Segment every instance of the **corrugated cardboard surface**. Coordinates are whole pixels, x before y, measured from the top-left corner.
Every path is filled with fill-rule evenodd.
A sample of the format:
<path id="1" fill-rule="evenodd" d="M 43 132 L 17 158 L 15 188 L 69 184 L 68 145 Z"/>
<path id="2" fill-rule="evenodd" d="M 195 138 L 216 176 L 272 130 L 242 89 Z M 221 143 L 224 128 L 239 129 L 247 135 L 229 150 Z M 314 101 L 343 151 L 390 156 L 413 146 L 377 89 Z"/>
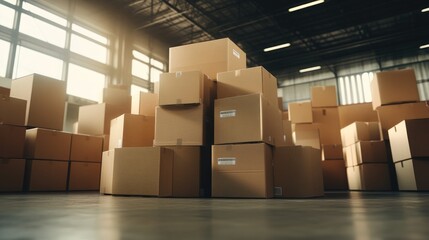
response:
<path id="1" fill-rule="evenodd" d="M 356 151 L 356 162 L 357 164 L 372 163 L 380 162 L 381 163 L 387 163 L 388 159 L 387 158 L 387 154 L 384 141 L 360 141 L 356 143 L 351 146 L 356 148 L 355 153 Z"/>
<path id="2" fill-rule="evenodd" d="M 70 162 L 70 171 L 68 185 L 68 190 L 74 191 L 85 190 L 99 190 L 100 182 L 101 167 L 101 163 L 81 162 Z"/>
<path id="3" fill-rule="evenodd" d="M 313 121 L 312 103 L 310 102 L 295 102 L 293 103 L 289 103 L 288 106 L 289 121 L 293 123 L 312 123 Z"/>
<path id="4" fill-rule="evenodd" d="M 108 88 L 104 88 L 103 91 L 103 103 L 106 103 L 110 105 L 117 106 L 121 108 L 127 109 L 126 113 L 129 113 L 131 110 L 131 98 L 129 89 L 125 89 L 119 88 L 110 87 Z"/>
<path id="5" fill-rule="evenodd" d="M 343 160 L 339 159 L 340 160 L 334 159 L 328 159 L 324 161 L 322 161 L 323 175 L 324 190 L 348 190 L 348 183 L 345 164 Z"/>
<path id="6" fill-rule="evenodd" d="M 147 116 L 151 116 L 155 117 L 155 107 L 159 105 L 158 102 L 159 97 L 158 94 L 152 93 L 148 93 L 140 92 L 140 93 L 132 95 L 131 112 L 131 114 L 135 114 Z"/>
<path id="7" fill-rule="evenodd" d="M 61 160 L 66 161 L 70 160 L 71 138 L 71 134 L 69 133 L 52 130 L 37 128 L 32 129 L 28 129 L 26 132 L 25 143 L 25 157 L 29 159 Z"/>
<path id="8" fill-rule="evenodd" d="M 25 169 L 25 159 L 0 159 L 0 192 L 18 192 L 23 190 L 23 186 Z"/>
<path id="9" fill-rule="evenodd" d="M 342 144 L 345 148 L 346 147 L 355 143 L 359 141 L 374 141 L 381 140 L 381 137 L 379 131 L 379 127 L 377 122 L 356 122 L 354 123 L 349 125 L 341 130 L 341 136 Z"/>
<path id="10" fill-rule="evenodd" d="M 341 139 L 339 119 L 338 108 L 336 107 L 332 107 L 328 108 L 312 108 L 313 116 L 313 121 L 319 129 L 320 135 L 320 140 L 321 144 L 341 144 Z"/>
<path id="11" fill-rule="evenodd" d="M 337 100 L 337 94 L 336 87 L 334 86 L 316 86 L 311 88 L 311 99 L 313 107 L 335 107 L 338 105 Z"/>
<path id="12" fill-rule="evenodd" d="M 372 105 L 372 103 L 363 103 L 361 104 L 343 105 L 338 107 L 340 124 L 340 128 L 343 128 L 355 122 L 377 122 L 378 120 L 377 112 L 373 110 Z"/>
<path id="13" fill-rule="evenodd" d="M 347 168 L 347 172 L 349 187 L 350 190 L 355 190 L 378 191 L 387 191 L 392 190 L 392 185 L 390 177 L 389 168 L 387 163 L 369 163 Z"/>
<path id="14" fill-rule="evenodd" d="M 404 161 L 396 162 L 395 165 L 399 188 L 399 190 L 412 191 L 418 190 L 425 191 L 429 191 L 429 179 L 428 175 L 429 169 L 429 158 L 424 158 L 422 159 L 409 159 Z"/>
<path id="15" fill-rule="evenodd" d="M 357 157 L 356 148 L 355 144 L 353 144 L 346 147 L 343 147 L 343 151 L 344 157 L 345 166 L 348 167 L 356 166 L 358 165 L 357 161 Z"/>
<path id="16" fill-rule="evenodd" d="M 409 102 L 416 102 L 420 100 L 417 86 L 416 77 L 413 69 L 405 69 L 403 70 L 399 70 L 380 72 L 374 74 L 374 78 L 371 83 L 372 103 L 373 109 L 377 109 L 380 106 L 390 104 Z"/>
<path id="17" fill-rule="evenodd" d="M 169 72 L 186 71 L 201 71 L 213 80 L 217 78 L 217 73 L 222 72 L 246 68 L 246 54 L 234 43 L 229 38 L 220 39 L 181 46 L 173 47 L 169 49 Z"/>
<path id="18" fill-rule="evenodd" d="M 224 98 L 244 95 L 256 93 L 260 93 L 269 101 L 274 104 L 278 104 L 277 91 L 277 79 L 263 67 L 260 66 L 256 67 L 250 68 L 218 73 L 217 80 L 217 98 Z"/>
<path id="19" fill-rule="evenodd" d="M 29 191 L 65 191 L 67 186 L 68 162 L 63 161 L 47 160 L 30 160 L 28 159 L 26 163 L 26 179 L 25 188 Z"/>
<path id="20" fill-rule="evenodd" d="M 5 96 L 9 96 L 10 94 L 10 88 L 1 87 L 0 85 L 0 94 Z"/>
<path id="21" fill-rule="evenodd" d="M 291 146 L 289 147 L 278 147 L 274 149 L 274 158 L 273 162 L 274 170 L 274 197 L 281 197 L 298 198 L 307 197 L 316 197 L 324 195 L 323 179 L 323 175 L 321 161 L 321 155 L 320 150 L 309 147 L 295 146 Z"/>
<path id="22" fill-rule="evenodd" d="M 153 146 L 154 135 L 155 127 L 155 119 L 154 117 L 139 115 L 128 114 L 124 114 L 116 118 L 111 121 L 111 126 L 109 144 L 109 149 L 111 150 L 115 148 L 128 147 L 140 147 Z"/>
<path id="23" fill-rule="evenodd" d="M 100 103 L 102 104 L 97 104 L 82 106 L 79 108 L 78 125 L 78 133 L 93 135 L 97 136 L 109 134 L 110 130 L 110 121 L 115 118 L 125 113 L 131 112 L 124 107 L 120 107 L 112 105 L 105 103 Z"/>
<path id="24" fill-rule="evenodd" d="M 72 134 L 71 141 L 71 145 L 70 160 L 73 161 L 96 162 L 101 162 L 102 155 L 103 149 L 103 138 L 101 137 L 88 135 L 78 134 Z"/>
<path id="25" fill-rule="evenodd" d="M 392 151 L 393 161 L 395 162 L 408 159 L 419 157 L 429 157 L 429 148 L 427 142 L 429 138 L 429 119 L 418 119 L 414 120 L 406 120 L 402 121 L 390 129 L 388 131 L 390 143 Z"/>
<path id="26" fill-rule="evenodd" d="M 25 100 L 9 97 L 5 95 L 0 95 L 0 123 L 3 124 L 8 124 L 12 125 L 23 126 L 25 125 L 26 105 L 26 100 Z"/>
<path id="27" fill-rule="evenodd" d="M 271 198 L 273 193 L 272 151 L 270 147 L 263 143 L 255 143 L 251 144 L 212 145 L 212 197 L 223 197 L 227 198 L 231 197 L 248 198 Z"/>
<path id="28" fill-rule="evenodd" d="M 293 124 L 292 127 L 292 132 L 294 144 L 297 145 L 313 147 L 313 148 L 320 149 L 321 147 L 319 131 L 318 127 L 314 124 Z"/>
<path id="29" fill-rule="evenodd" d="M 282 122 L 283 130 L 283 141 L 282 141 L 276 146 L 293 146 L 294 144 L 292 130 L 292 124 L 291 122 L 287 120 L 283 120 Z"/>
<path id="30" fill-rule="evenodd" d="M 0 158 L 24 158 L 24 150 L 26 130 L 25 127 L 16 126 L 3 124 L 0 124 Z"/>
<path id="31" fill-rule="evenodd" d="M 343 159 L 343 152 L 342 145 L 340 144 L 322 144 L 321 151 L 322 149 L 322 160 L 331 159 Z"/>

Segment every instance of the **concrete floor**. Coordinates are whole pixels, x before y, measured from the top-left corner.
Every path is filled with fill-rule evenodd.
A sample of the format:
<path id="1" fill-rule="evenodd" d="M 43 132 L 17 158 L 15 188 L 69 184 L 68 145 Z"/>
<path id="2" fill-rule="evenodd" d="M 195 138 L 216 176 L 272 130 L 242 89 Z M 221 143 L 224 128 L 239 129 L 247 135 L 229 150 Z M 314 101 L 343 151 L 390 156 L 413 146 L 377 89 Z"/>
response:
<path id="1" fill-rule="evenodd" d="M 8 194 L 0 194 L 0 239 L 156 239 L 295 239 L 299 238 L 338 239 L 429 239 L 429 193 L 377 193 L 345 192 L 343 193 L 327 193 L 325 198 L 301 200 L 279 199 L 261 200 L 247 199 L 183 199 L 103 196 L 96 193 Z"/>

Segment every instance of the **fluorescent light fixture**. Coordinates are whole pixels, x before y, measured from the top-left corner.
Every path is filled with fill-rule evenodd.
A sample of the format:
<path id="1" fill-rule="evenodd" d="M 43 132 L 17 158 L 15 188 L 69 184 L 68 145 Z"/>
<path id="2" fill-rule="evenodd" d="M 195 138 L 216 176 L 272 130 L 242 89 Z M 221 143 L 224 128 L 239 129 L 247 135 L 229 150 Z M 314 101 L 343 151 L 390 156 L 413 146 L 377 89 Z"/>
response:
<path id="1" fill-rule="evenodd" d="M 283 48 L 289 47 L 291 45 L 290 43 L 286 43 L 284 44 L 278 45 L 271 47 L 266 48 L 265 47 L 264 52 L 267 52 Z"/>
<path id="2" fill-rule="evenodd" d="M 426 45 L 422 45 L 419 47 L 420 49 L 429 48 L 429 44 L 424 44 Z"/>
<path id="3" fill-rule="evenodd" d="M 321 69 L 321 66 L 316 66 L 312 67 L 299 70 L 300 73 L 308 72 L 317 70 Z"/>
<path id="4" fill-rule="evenodd" d="M 422 9 L 421 12 L 429 12 L 429 8 L 424 8 L 426 9 Z"/>
<path id="5" fill-rule="evenodd" d="M 291 8 L 287 11 L 292 12 L 306 8 L 316 5 L 323 3 L 324 3 L 324 0 L 318 0 L 304 4 L 294 7 Z"/>

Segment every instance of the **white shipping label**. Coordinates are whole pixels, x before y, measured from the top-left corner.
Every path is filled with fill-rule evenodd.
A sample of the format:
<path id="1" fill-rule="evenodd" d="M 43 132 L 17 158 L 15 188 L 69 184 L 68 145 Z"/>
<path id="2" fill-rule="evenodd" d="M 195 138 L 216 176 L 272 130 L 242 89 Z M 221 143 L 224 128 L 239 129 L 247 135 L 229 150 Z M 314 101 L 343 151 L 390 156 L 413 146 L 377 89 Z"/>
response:
<path id="1" fill-rule="evenodd" d="M 277 196 L 282 196 L 283 195 L 282 192 L 282 187 L 274 187 L 274 195 Z"/>
<path id="2" fill-rule="evenodd" d="M 236 165 L 236 158 L 230 157 L 222 157 L 224 158 L 219 158 L 217 159 L 218 165 Z"/>
<path id="3" fill-rule="evenodd" d="M 240 59 L 240 53 L 234 49 L 232 49 L 232 51 L 233 55 L 239 59 Z"/>
<path id="4" fill-rule="evenodd" d="M 226 110 L 224 111 L 220 111 L 220 118 L 222 118 L 235 117 L 236 115 L 236 110 Z"/>

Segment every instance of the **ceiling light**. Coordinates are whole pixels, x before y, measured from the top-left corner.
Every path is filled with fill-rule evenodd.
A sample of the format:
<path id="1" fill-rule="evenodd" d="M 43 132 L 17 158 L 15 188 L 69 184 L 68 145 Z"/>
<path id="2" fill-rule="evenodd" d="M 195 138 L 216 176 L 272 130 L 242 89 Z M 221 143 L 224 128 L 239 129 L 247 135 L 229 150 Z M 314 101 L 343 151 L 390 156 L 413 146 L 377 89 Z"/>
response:
<path id="1" fill-rule="evenodd" d="M 318 0 L 304 4 L 294 7 L 291 8 L 287 11 L 291 12 L 299 10 L 313 6 L 319 4 L 324 3 L 324 0 Z"/>
<path id="2" fill-rule="evenodd" d="M 312 67 L 299 70 L 300 73 L 308 72 L 317 70 L 321 69 L 321 66 L 316 66 Z"/>
<path id="3" fill-rule="evenodd" d="M 428 12 L 429 10 L 429 8 L 424 8 L 426 9 L 422 9 L 421 12 Z"/>
<path id="4" fill-rule="evenodd" d="M 284 44 L 278 45 L 271 47 L 266 48 L 265 47 L 264 52 L 267 52 L 283 48 L 289 47 L 291 45 L 290 43 L 286 43 Z"/>
<path id="5" fill-rule="evenodd" d="M 429 44 L 425 44 L 427 45 L 422 45 L 419 47 L 420 49 L 429 48 Z"/>

